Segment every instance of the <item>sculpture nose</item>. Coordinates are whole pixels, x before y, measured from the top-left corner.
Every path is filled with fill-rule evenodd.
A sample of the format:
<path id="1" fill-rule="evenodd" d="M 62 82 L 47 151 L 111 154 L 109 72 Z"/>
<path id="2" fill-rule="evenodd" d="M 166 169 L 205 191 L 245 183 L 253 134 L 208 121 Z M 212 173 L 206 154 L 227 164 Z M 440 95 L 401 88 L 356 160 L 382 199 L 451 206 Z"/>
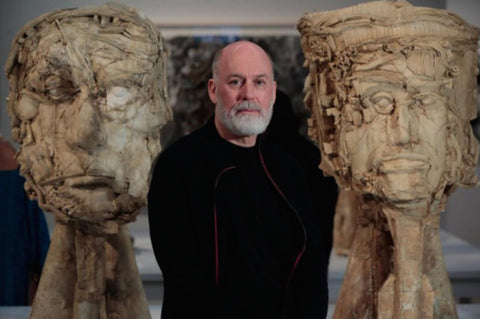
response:
<path id="1" fill-rule="evenodd" d="M 93 100 L 90 96 L 88 88 L 83 87 L 71 107 L 74 108 L 72 118 L 68 119 L 69 124 L 67 128 L 67 140 L 69 144 L 86 149 L 91 149 L 104 144 L 106 139 L 99 112 L 95 106 Z"/>
<path id="2" fill-rule="evenodd" d="M 418 141 L 418 119 L 415 114 L 413 114 L 412 109 L 413 105 L 411 101 L 405 101 L 401 103 L 396 103 L 395 110 L 392 114 L 387 128 L 389 133 L 390 142 L 394 145 L 400 146 L 402 145 L 414 143 Z"/>

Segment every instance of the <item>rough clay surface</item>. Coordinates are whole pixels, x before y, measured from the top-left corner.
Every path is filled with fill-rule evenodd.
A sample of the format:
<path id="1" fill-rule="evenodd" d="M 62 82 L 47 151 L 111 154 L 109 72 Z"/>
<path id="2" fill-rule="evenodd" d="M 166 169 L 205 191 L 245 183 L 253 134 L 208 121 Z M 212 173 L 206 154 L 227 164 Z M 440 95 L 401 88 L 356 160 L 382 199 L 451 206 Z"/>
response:
<path id="1" fill-rule="evenodd" d="M 475 186 L 477 181 L 474 171 L 478 161 L 478 145 L 469 123 L 476 115 L 477 42 L 480 31 L 451 12 L 431 8 L 415 7 L 404 1 L 380 1 L 366 3 L 338 10 L 305 14 L 297 24 L 309 73 L 305 83 L 305 104 L 311 109 L 310 136 L 319 143 L 322 154 L 321 169 L 334 177 L 341 188 L 358 193 L 360 203 L 354 240 L 345 277 L 333 318 L 457 318 L 455 302 L 444 264 L 438 233 L 440 215 L 448 196 L 458 186 Z"/>
<path id="2" fill-rule="evenodd" d="M 147 302 L 135 261 L 127 223 L 133 220 L 146 201 L 151 163 L 160 150 L 160 129 L 172 116 L 166 101 L 166 51 L 161 37 L 153 23 L 142 17 L 133 9 L 117 4 L 108 4 L 103 6 L 53 11 L 41 16 L 24 26 L 16 36 L 5 69 L 10 85 L 7 107 L 11 120 L 13 137 L 21 146 L 16 158 L 27 181 L 25 187 L 29 195 L 37 200 L 43 209 L 56 215 L 56 223 L 48 256 L 30 318 L 73 318 L 150 318 Z"/>

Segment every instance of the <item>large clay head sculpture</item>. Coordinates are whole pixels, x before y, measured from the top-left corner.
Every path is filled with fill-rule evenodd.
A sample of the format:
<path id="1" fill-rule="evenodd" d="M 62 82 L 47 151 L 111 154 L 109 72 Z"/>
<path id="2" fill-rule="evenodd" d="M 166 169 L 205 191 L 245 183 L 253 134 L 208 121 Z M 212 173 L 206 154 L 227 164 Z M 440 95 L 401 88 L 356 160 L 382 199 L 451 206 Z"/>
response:
<path id="1" fill-rule="evenodd" d="M 166 105 L 165 50 L 161 37 L 153 23 L 142 17 L 134 10 L 119 5 L 109 4 L 104 6 L 54 11 L 39 17 L 22 28 L 16 36 L 6 66 L 6 71 L 10 84 L 10 91 L 7 106 L 11 119 L 13 137 L 21 146 L 17 158 L 21 166 L 21 174 L 27 178 L 26 190 L 39 201 L 42 208 L 55 213 L 58 218 L 89 222 L 95 224 L 108 224 L 109 220 L 121 224 L 130 220 L 145 202 L 148 185 L 148 173 L 154 156 L 160 151 L 159 130 L 171 117 L 170 110 Z"/>
<path id="2" fill-rule="evenodd" d="M 477 40 L 480 31 L 453 13 L 443 10 L 412 6 L 406 2 L 377 1 L 330 12 L 318 12 L 305 15 L 298 23 L 304 53 L 310 72 L 305 85 L 306 94 L 305 102 L 312 112 L 312 135 L 319 143 L 322 153 L 321 167 L 326 173 L 334 176 L 341 187 L 373 195 L 396 205 L 426 205 L 443 203 L 446 197 L 457 185 L 470 186 L 476 183 L 474 172 L 478 158 L 478 144 L 472 133 L 470 122 L 476 115 Z"/>

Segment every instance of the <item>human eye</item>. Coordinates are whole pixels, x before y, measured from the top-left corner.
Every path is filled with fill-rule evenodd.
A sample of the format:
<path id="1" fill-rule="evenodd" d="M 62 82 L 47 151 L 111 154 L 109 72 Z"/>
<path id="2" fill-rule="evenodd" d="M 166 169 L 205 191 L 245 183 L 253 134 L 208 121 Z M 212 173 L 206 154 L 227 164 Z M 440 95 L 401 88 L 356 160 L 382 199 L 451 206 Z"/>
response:
<path id="1" fill-rule="evenodd" d="M 237 78 L 232 78 L 228 81 L 228 85 L 234 87 L 240 87 L 242 85 L 243 81 L 241 79 Z"/>
<path id="2" fill-rule="evenodd" d="M 260 87 L 262 87 L 266 85 L 266 80 L 262 78 L 263 79 L 256 79 L 254 82 L 255 86 Z"/>

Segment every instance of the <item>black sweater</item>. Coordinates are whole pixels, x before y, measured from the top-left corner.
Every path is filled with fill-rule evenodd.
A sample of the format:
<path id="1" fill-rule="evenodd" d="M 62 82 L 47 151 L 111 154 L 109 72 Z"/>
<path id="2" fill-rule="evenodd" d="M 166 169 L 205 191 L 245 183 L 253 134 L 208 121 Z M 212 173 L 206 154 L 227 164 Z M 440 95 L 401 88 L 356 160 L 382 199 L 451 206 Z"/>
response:
<path id="1" fill-rule="evenodd" d="M 325 253 L 319 240 L 320 225 L 312 212 L 308 190 L 301 169 L 293 159 L 260 136 L 255 147 L 249 148 L 238 147 L 222 139 L 218 134 L 211 119 L 206 126 L 179 141 L 163 152 L 157 161 L 153 173 L 148 199 L 150 230 L 154 252 L 163 274 L 165 287 L 162 318 L 322 318 L 326 317 L 327 299 Z"/>

